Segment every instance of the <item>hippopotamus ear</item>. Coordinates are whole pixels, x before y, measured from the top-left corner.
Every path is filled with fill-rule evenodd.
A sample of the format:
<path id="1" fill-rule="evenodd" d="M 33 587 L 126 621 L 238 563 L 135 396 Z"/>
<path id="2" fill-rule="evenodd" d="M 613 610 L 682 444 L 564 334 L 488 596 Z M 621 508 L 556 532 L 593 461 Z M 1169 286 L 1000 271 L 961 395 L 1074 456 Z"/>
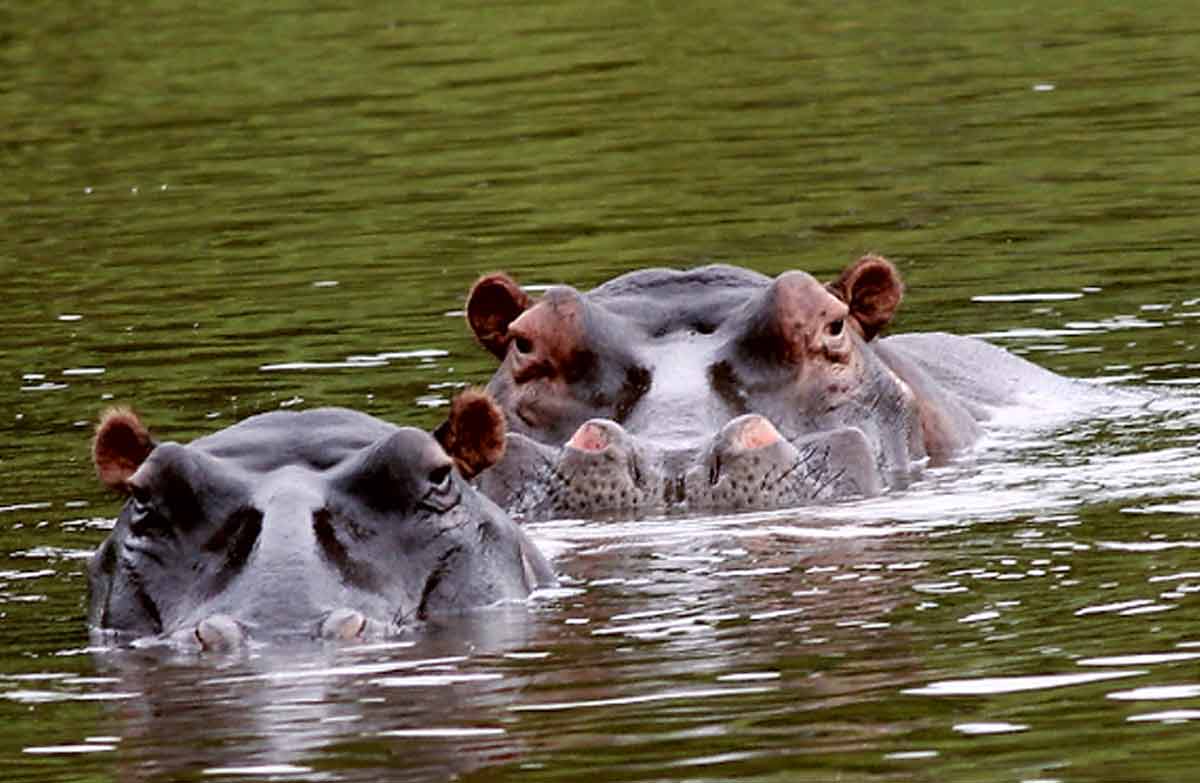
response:
<path id="1" fill-rule="evenodd" d="M 466 389 L 452 401 L 449 417 L 432 433 L 446 452 L 455 462 L 461 474 L 469 479 L 496 463 L 504 454 L 506 441 L 504 416 L 501 410 L 486 392 L 476 389 Z"/>
<path id="2" fill-rule="evenodd" d="M 870 341 L 891 321 L 897 311 L 903 295 L 903 283 L 897 270 L 888 260 L 879 255 L 869 254 L 862 257 L 845 269 L 838 279 L 828 284 L 827 289 L 849 306 L 851 316 L 858 325 L 865 340 Z"/>
<path id="3" fill-rule="evenodd" d="M 128 481 L 157 445 L 144 425 L 132 410 L 122 407 L 114 407 L 105 411 L 97 428 L 92 447 L 93 460 L 98 477 L 106 486 L 124 493 L 128 492 Z"/>
<path id="4" fill-rule="evenodd" d="M 493 354 L 502 359 L 507 352 L 509 338 L 507 326 L 530 306 L 532 301 L 516 282 L 503 273 L 495 273 L 483 277 L 475 283 L 468 296 L 466 312 L 468 321 L 478 341 Z"/>

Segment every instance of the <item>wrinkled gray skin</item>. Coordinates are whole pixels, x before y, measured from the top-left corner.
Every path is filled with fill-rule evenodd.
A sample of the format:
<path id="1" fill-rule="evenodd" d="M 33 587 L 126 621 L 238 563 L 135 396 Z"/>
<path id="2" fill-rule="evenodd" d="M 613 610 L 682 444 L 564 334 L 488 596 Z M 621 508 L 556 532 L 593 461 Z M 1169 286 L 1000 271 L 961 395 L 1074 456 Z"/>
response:
<path id="1" fill-rule="evenodd" d="M 789 272 L 774 279 L 739 267 L 711 266 L 687 271 L 652 269 L 623 275 L 587 293 L 556 286 L 534 301 L 502 274 L 482 278 L 468 298 L 468 319 L 481 343 L 503 361 L 486 388 L 506 414 L 509 434 L 505 459 L 479 477 L 477 486 L 516 516 L 533 519 L 560 516 L 634 516 L 678 510 L 720 512 L 778 508 L 874 494 L 906 482 L 919 465 L 943 462 L 974 443 L 991 406 L 1011 403 L 1025 390 L 1058 393 L 1073 383 L 979 340 L 943 334 L 905 335 L 875 340 L 899 304 L 903 287 L 892 265 L 878 256 L 866 256 L 826 287 L 804 272 Z"/>
<path id="2" fill-rule="evenodd" d="M 294 636 L 341 639 L 387 635 L 433 618 L 527 596 L 533 587 L 554 583 L 548 563 L 509 517 L 464 481 L 432 436 L 344 409 L 265 413 L 188 444 L 153 444 L 141 430 L 147 454 L 138 454 L 136 429 L 126 421 L 103 422 L 97 436 L 97 467 L 105 481 L 130 495 L 112 531 L 89 562 L 89 621 L 94 628 L 121 638 L 157 636 L 185 645 L 216 649 L 234 648 L 249 640 Z M 127 410 L 110 418 L 138 420 Z"/>

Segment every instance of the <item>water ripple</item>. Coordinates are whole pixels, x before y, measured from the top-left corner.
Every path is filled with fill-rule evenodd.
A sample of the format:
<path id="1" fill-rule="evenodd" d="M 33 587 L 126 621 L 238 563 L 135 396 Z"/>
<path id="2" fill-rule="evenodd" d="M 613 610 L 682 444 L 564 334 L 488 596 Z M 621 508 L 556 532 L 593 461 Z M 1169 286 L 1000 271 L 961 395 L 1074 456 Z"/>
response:
<path id="1" fill-rule="evenodd" d="M 982 696 L 1053 689 L 1113 679 L 1145 675 L 1145 670 L 1128 670 L 1080 674 L 1075 673 L 952 680 L 931 683 L 923 687 L 903 690 L 905 694 L 933 696 Z"/>
<path id="2" fill-rule="evenodd" d="M 643 695 L 586 700 L 513 705 L 508 709 L 513 712 L 551 712 L 612 706 L 623 706 L 668 701 L 699 699 L 709 699 L 771 692 L 772 688 L 754 687 L 739 688 L 703 689 L 672 691 Z"/>

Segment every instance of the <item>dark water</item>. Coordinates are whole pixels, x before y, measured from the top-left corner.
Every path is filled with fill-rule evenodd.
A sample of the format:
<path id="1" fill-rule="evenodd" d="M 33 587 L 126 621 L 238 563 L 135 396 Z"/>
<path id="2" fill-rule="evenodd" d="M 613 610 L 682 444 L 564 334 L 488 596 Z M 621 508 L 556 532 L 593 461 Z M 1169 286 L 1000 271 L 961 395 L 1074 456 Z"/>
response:
<path id="1" fill-rule="evenodd" d="M 1183 2 L 962 3 L 355 3 L 0 3 L 0 255 L 5 305 L 0 314 L 0 765 L 9 780 L 468 780 L 1183 781 L 1197 774 L 1200 707 L 1200 533 L 1200 88 L 1195 5 Z M 565 521 L 533 526 L 563 577 L 563 589 L 423 637 L 383 646 L 273 650 L 233 659 L 89 649 L 82 615 L 83 565 L 117 510 L 92 478 L 86 445 L 97 411 L 110 402 L 133 403 L 161 436 L 183 441 L 277 406 L 350 405 L 401 423 L 431 426 L 458 385 L 485 381 L 490 366 L 456 313 L 474 277 L 501 268 L 529 283 L 570 282 L 582 288 L 637 266 L 735 262 L 772 274 L 798 267 L 826 277 L 867 249 L 892 256 L 910 284 L 898 329 L 982 334 L 1057 371 L 1149 393 L 1151 401 L 1003 423 L 974 456 L 884 499 L 776 514 L 621 524 Z"/>

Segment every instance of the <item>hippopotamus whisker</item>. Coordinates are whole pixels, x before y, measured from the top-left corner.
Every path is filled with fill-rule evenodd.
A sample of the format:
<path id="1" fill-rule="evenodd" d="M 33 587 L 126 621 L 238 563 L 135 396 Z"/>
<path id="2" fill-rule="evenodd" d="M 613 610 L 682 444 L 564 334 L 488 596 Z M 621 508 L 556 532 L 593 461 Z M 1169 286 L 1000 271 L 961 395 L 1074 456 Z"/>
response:
<path id="1" fill-rule="evenodd" d="M 825 481 L 818 481 L 815 486 L 814 495 L 819 496 L 823 496 L 826 489 L 833 486 L 842 478 L 847 474 L 845 470 L 839 469 L 828 473 Z"/>
<path id="2" fill-rule="evenodd" d="M 721 459 L 718 454 L 714 454 L 709 467 L 708 480 L 710 485 L 716 485 L 720 479 L 721 473 Z"/>
<path id="3" fill-rule="evenodd" d="M 760 483 L 760 491 L 765 491 L 770 484 L 784 483 L 794 474 L 805 466 L 804 460 L 797 459 L 786 469 L 777 475 L 770 473 L 764 475 Z"/>

